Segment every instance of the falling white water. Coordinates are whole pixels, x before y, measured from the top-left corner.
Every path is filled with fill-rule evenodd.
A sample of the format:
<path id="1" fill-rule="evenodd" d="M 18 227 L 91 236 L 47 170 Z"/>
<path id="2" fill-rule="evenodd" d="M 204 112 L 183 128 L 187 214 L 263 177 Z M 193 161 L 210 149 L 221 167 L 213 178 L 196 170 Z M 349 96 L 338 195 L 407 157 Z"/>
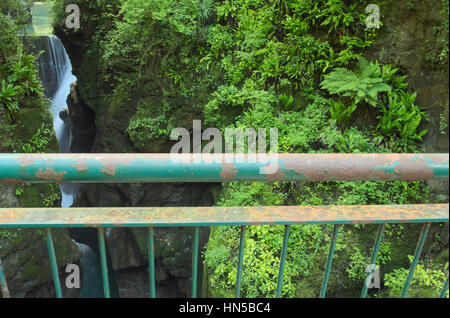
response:
<path id="1" fill-rule="evenodd" d="M 62 43 L 58 37 L 54 36 L 49 36 L 45 39 L 44 55 L 40 57 L 41 76 L 44 86 L 47 90 L 51 92 L 53 87 L 54 94 L 51 101 L 50 111 L 53 117 L 53 124 L 55 132 L 59 145 L 61 153 L 66 153 L 70 151 L 70 141 L 71 143 L 70 131 L 65 122 L 60 118 L 59 113 L 63 110 L 67 108 L 67 98 L 70 92 L 70 85 L 77 79 L 72 73 L 72 67 L 66 51 Z M 75 184 L 60 184 L 62 196 L 61 207 L 70 207 L 73 203 L 74 197 L 79 186 Z"/>
<path id="2" fill-rule="evenodd" d="M 60 147 L 60 152 L 65 153 L 69 152 L 70 132 L 64 121 L 60 118 L 59 113 L 63 110 L 67 108 L 66 100 L 70 92 L 70 84 L 76 81 L 76 77 L 72 74 L 72 70 L 70 61 L 66 66 L 57 90 L 55 94 L 52 99 L 50 110 L 53 116 L 53 124 L 54 128 Z"/>

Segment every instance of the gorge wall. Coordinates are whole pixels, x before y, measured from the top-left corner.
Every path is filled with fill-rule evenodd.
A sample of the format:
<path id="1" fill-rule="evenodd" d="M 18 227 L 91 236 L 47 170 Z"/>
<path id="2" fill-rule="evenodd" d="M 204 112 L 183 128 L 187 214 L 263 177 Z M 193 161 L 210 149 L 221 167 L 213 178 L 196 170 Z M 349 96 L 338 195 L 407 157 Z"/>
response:
<path id="1" fill-rule="evenodd" d="M 423 140 L 424 152 L 437 153 L 449 153 L 449 129 L 448 125 L 449 117 L 449 66 L 448 57 L 439 58 L 446 40 L 448 46 L 448 35 L 446 36 L 443 28 L 446 22 L 448 27 L 448 17 L 446 21 L 444 16 L 448 15 L 448 8 L 443 7 L 446 1 L 438 1 L 426 0 L 424 1 L 392 1 L 391 5 L 385 9 L 384 16 L 381 21 L 383 25 L 382 29 L 368 55 L 372 58 L 384 63 L 395 63 L 402 73 L 407 76 L 407 80 L 411 88 L 417 91 L 416 103 L 424 107 L 430 119 L 424 126 L 428 131 Z M 433 196 L 440 196 L 443 202 L 448 202 L 448 182 L 433 181 L 429 182 Z"/>
<path id="2" fill-rule="evenodd" d="M 30 95 L 20 103 L 20 108 L 13 123 L 7 121 L 0 111 L 0 132 L 2 139 L 0 146 L 0 152 L 36 152 L 55 153 L 59 152 L 62 145 L 58 141 L 54 128 L 62 135 L 68 132 L 59 130 L 52 124 L 59 119 L 57 111 L 52 117 L 50 104 L 44 98 L 52 98 L 56 102 L 62 102 L 54 98 L 62 84 L 67 71 L 68 60 L 61 42 L 55 36 L 41 36 L 32 40 L 22 39 L 24 43 L 24 51 L 35 54 L 39 51 L 43 51 L 38 61 L 40 74 L 33 68 L 33 73 L 44 85 L 41 94 Z M 21 229 L 5 230 L 1 229 L 0 234 L 0 257 L 5 268 L 5 273 L 11 297 L 17 298 L 30 297 L 55 297 L 55 293 L 48 255 L 45 230 L 39 229 Z M 0 184 L 0 207 L 5 208 L 25 207 L 30 208 L 43 206 L 48 207 L 60 207 L 64 200 L 57 184 Z M 79 262 L 81 252 L 69 236 L 67 229 L 57 229 L 52 232 L 57 260 L 63 273 L 66 264 Z M 76 297 L 80 291 L 73 289 L 68 289 L 62 284 L 63 292 L 66 297 Z M 38 139 L 40 147 L 32 143 Z"/>
<path id="3" fill-rule="evenodd" d="M 84 96 L 80 91 L 90 86 L 94 87 L 99 84 L 91 81 L 97 80 L 90 66 L 94 61 L 83 54 L 88 47 L 89 37 L 74 39 L 63 32 L 56 30 L 68 51 L 73 67 L 73 72 L 78 78 L 77 82 L 72 84 L 70 94 L 67 101 L 73 137 L 70 152 L 87 153 L 135 153 L 140 152 L 129 139 L 125 132 L 134 109 L 133 103 L 120 104 L 121 112 L 113 112 L 99 100 L 100 96 Z M 198 183 L 194 184 L 178 183 L 153 183 L 147 184 L 127 183 L 125 184 L 87 184 L 81 185 L 73 206 L 86 207 L 94 206 L 103 207 L 175 206 L 211 206 L 214 202 L 212 191 L 217 185 Z M 192 252 L 192 228 L 162 229 L 157 228 L 155 232 L 156 280 L 158 297 L 185 297 L 190 295 Z M 106 234 L 107 249 L 110 254 L 112 265 L 119 288 L 119 297 L 148 297 L 148 266 L 147 231 L 143 229 L 116 229 L 109 230 Z M 95 250 L 98 249 L 97 235 L 95 231 L 70 229 L 71 237 Z M 171 151 L 169 143 L 153 146 L 153 151 L 162 153 Z M 209 236 L 209 230 L 203 229 L 200 233 L 200 246 L 204 246 Z M 201 266 L 199 267 L 199 284 L 201 281 Z M 86 98 L 90 103 L 85 102 Z"/>

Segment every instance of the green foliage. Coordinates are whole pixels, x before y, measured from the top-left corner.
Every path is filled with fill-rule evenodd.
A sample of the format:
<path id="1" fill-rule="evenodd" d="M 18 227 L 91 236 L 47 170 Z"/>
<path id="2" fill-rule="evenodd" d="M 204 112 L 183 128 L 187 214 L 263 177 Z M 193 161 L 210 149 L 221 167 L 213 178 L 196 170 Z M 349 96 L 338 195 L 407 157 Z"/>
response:
<path id="1" fill-rule="evenodd" d="M 435 25 L 433 28 L 433 32 L 434 40 L 425 42 L 427 49 L 426 60 L 432 63 L 432 64 L 441 65 L 448 63 L 449 43 L 449 0 L 441 0 L 442 8 L 440 12 L 442 16 L 442 21 L 440 25 Z"/>
<path id="2" fill-rule="evenodd" d="M 22 146 L 22 149 L 24 153 L 44 153 L 51 139 L 54 134 L 52 130 L 46 127 L 44 123 L 43 123 L 40 128 L 38 128 L 37 132 L 29 139 L 24 142 Z"/>
<path id="3" fill-rule="evenodd" d="M 126 131 L 130 138 L 133 143 L 138 146 L 144 148 L 150 143 L 152 139 L 167 135 L 168 131 L 164 128 L 165 120 L 164 116 L 159 116 L 155 118 L 148 117 L 138 118 L 133 118 L 130 122 L 128 127 Z"/>
<path id="4" fill-rule="evenodd" d="M 279 257 L 282 245 L 284 226 L 254 226 L 247 229 L 245 245 L 246 256 L 244 260 L 241 293 L 243 297 L 274 297 L 278 272 Z M 239 233 L 238 228 L 234 227 L 229 228 L 220 227 L 214 228 L 205 255 L 205 264 L 214 271 L 209 277 L 209 283 L 213 288 L 213 297 L 233 297 L 236 280 L 237 254 L 236 252 Z M 314 264 L 313 260 L 317 253 L 324 252 L 319 243 L 323 233 L 320 226 L 292 226 L 290 233 L 290 242 L 292 242 L 288 247 L 287 260 L 283 280 L 283 296 L 292 297 L 296 295 L 296 281 L 303 277 L 307 277 Z"/>
<path id="5" fill-rule="evenodd" d="M 338 100 L 338 101 L 331 100 L 329 101 L 330 105 L 330 112 L 331 118 L 335 120 L 337 122 L 343 122 L 347 123 L 350 120 L 351 116 L 356 109 L 357 108 L 357 104 L 358 103 L 354 102 L 349 106 L 348 106 L 343 102 Z"/>
<path id="6" fill-rule="evenodd" d="M 56 27 L 64 21 L 64 4 L 77 3 L 82 9 L 81 29 L 64 31 L 84 36 L 91 42 L 83 57 L 82 77 L 91 79 L 90 84 L 80 88 L 84 95 L 93 97 L 88 103 L 108 120 L 119 123 L 137 150 L 145 152 L 161 151 L 167 145 L 172 127 L 190 128 L 193 119 L 204 119 L 204 126 L 219 128 L 223 133 L 226 128 L 278 128 L 279 152 L 302 153 L 371 153 L 417 151 L 422 137 L 426 132 L 420 125 L 427 119 L 423 110 L 415 104 L 415 93 L 409 91 L 405 76 L 400 76 L 397 68 L 362 58 L 374 41 L 378 30 L 365 28 L 365 8 L 371 1 L 319 0 L 315 1 L 209 0 L 121 0 L 107 1 L 65 0 L 56 2 L 54 9 Z M 428 187 L 422 182 L 367 182 L 239 183 L 225 184 L 217 204 L 223 206 L 348 204 L 399 204 L 428 202 Z M 282 294 L 289 297 L 318 296 L 311 291 L 320 288 L 332 226 L 292 226 Z M 242 293 L 247 297 L 274 296 L 283 231 L 282 227 L 248 227 Z M 341 232 L 335 260 L 337 268 L 345 274 L 329 282 L 334 295 L 347 294 L 354 296 L 354 290 L 359 290 L 375 232 L 363 226 L 345 226 Z M 205 266 L 211 295 L 232 298 L 234 292 L 239 234 L 238 228 L 213 228 L 205 255 Z M 403 227 L 386 226 L 386 240 L 381 244 L 379 263 L 385 265 L 393 262 L 395 240 L 406 232 Z M 360 111 L 366 111 L 373 120 L 353 121 L 356 116 L 362 117 Z M 96 73 L 101 80 L 91 77 Z"/>
<path id="7" fill-rule="evenodd" d="M 321 83 L 322 88 L 327 89 L 332 94 L 337 94 L 345 97 L 349 97 L 356 105 L 363 101 L 373 106 L 376 106 L 378 102 L 378 94 L 382 92 L 391 92 L 391 87 L 385 83 L 383 83 L 383 79 L 380 76 L 380 67 L 378 63 L 369 63 L 364 58 L 360 58 L 359 63 L 355 72 L 349 70 L 344 68 L 338 68 L 323 77 L 325 78 Z"/>
<path id="8" fill-rule="evenodd" d="M 58 185 L 56 184 L 51 184 L 49 187 L 48 191 L 44 193 L 40 193 L 40 196 L 42 201 L 42 205 L 45 207 L 55 207 L 57 202 L 60 202 L 61 196 L 61 190 L 60 190 Z"/>
<path id="9" fill-rule="evenodd" d="M 16 188 L 15 192 L 16 196 L 21 196 L 23 193 L 25 189 L 23 185 L 18 185 Z"/>
<path id="10" fill-rule="evenodd" d="M 16 35 L 18 31 L 18 26 L 14 22 L 14 20 L 9 17 L 4 15 L 5 14 L 0 14 L 0 42 L 3 45 L 0 45 L 0 65 L 3 65 L 5 59 L 11 55 L 11 53 L 15 52 L 20 44 L 18 37 Z M 1 76 L 4 76 L 4 73 L 0 73 Z M 1 7 L 4 4 L 0 4 Z"/>
<path id="11" fill-rule="evenodd" d="M 20 41 L 19 34 L 20 27 L 27 23 L 28 15 L 23 1 L 5 0 L 0 3 L 0 103 L 0 131 L 2 138 L 0 145 L 0 151 L 17 152 L 39 152 L 48 151 L 49 145 L 57 145 L 52 140 L 54 133 L 51 128 L 51 119 L 47 108 L 49 103 L 45 98 L 41 81 L 39 77 L 37 61 L 37 56 L 26 53 L 24 44 L 30 39 L 25 35 Z"/>
<path id="12" fill-rule="evenodd" d="M 16 115 L 17 110 L 19 109 L 18 102 L 17 98 L 16 97 L 18 94 L 18 87 L 14 86 L 10 83 L 7 84 L 5 80 L 3 79 L 2 81 L 0 95 L 0 102 L 4 108 L 7 112 L 10 121 L 15 121 Z"/>
<path id="13" fill-rule="evenodd" d="M 23 52 L 23 45 L 18 39 L 18 21 L 0 13 L 0 41 L 3 45 L 0 45 L 0 79 L 1 83 L 0 92 L 0 102 L 1 108 L 5 112 L 10 122 L 15 122 L 17 113 L 21 105 L 32 99 L 44 99 L 42 84 L 39 79 L 35 56 Z M 1 5 L 0 8 L 8 12 L 12 7 L 12 2 L 8 1 Z"/>
<path id="14" fill-rule="evenodd" d="M 375 137 L 380 137 L 391 151 L 395 152 L 410 151 L 416 151 L 418 143 L 422 140 L 422 136 L 427 133 L 427 129 L 419 130 L 419 125 L 428 118 L 426 114 L 421 107 L 415 104 L 416 93 L 410 93 L 406 91 L 408 85 L 405 81 L 405 76 L 396 76 L 398 68 L 394 68 L 390 65 L 379 65 L 378 62 L 371 63 L 360 57 L 355 72 L 344 68 L 338 68 L 326 75 L 321 83 L 322 88 L 327 89 L 329 93 L 339 95 L 340 99 L 329 101 L 331 118 L 339 122 L 348 123 L 358 104 L 365 103 L 375 107 L 378 121 L 377 130 L 374 134 Z"/>
<path id="15" fill-rule="evenodd" d="M 338 152 L 349 153 L 361 153 L 382 152 L 382 149 L 376 149 L 374 142 L 370 137 L 366 130 L 366 132 L 358 130 L 354 127 L 347 128 L 342 132 L 336 125 L 334 121 L 330 121 L 328 127 L 324 128 L 323 132 L 319 136 L 322 143 L 332 149 Z"/>
<path id="16" fill-rule="evenodd" d="M 416 105 L 415 104 L 416 93 L 413 94 L 406 93 L 399 95 L 389 96 L 389 102 L 388 106 L 381 105 L 381 115 L 378 116 L 379 122 L 377 127 L 380 131 L 380 135 L 384 137 L 393 152 L 412 151 L 416 150 L 416 146 L 417 142 L 422 140 L 422 136 L 426 134 L 428 130 L 424 129 L 419 131 L 419 126 L 424 119 L 428 121 L 428 117 L 421 107 Z"/>
<path id="17" fill-rule="evenodd" d="M 29 10 L 32 0 L 2 0 L 0 4 L 0 16 L 7 17 L 11 18 L 14 22 L 17 27 L 22 27 L 27 24 L 30 20 L 30 12 Z"/>
<path id="18" fill-rule="evenodd" d="M 435 265 L 431 263 L 417 264 L 407 297 L 432 298 L 439 297 L 441 291 L 445 280 L 448 274 L 448 260 L 444 267 Z M 398 268 L 389 273 L 384 276 L 384 284 L 387 288 L 387 292 L 390 297 L 399 297 L 401 293 L 409 271 L 409 269 L 402 268 Z M 408 258 L 412 263 L 413 256 L 409 254 Z M 449 293 L 447 289 L 446 297 L 449 298 Z"/>

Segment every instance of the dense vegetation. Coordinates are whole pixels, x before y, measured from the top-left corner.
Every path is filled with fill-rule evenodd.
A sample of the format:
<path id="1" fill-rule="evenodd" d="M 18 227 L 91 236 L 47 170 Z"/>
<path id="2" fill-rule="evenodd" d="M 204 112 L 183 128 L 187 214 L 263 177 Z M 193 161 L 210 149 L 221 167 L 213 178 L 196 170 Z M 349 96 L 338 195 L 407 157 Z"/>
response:
<path id="1" fill-rule="evenodd" d="M 176 127 L 192 127 L 192 119 L 202 119 L 205 127 L 218 127 L 223 133 L 226 128 L 278 128 L 279 152 L 302 153 L 359 153 L 421 152 L 422 137 L 428 132 L 422 126 L 428 119 L 425 109 L 415 103 L 416 93 L 408 86 L 408 78 L 393 64 L 382 64 L 366 57 L 377 36 L 377 29 L 367 29 L 365 7 L 372 1 L 314 0 L 109 0 L 54 0 L 54 27 L 65 31 L 67 36 L 88 35 L 89 42 L 79 72 L 84 81 L 79 83 L 79 89 L 89 107 L 98 112 L 107 112 L 110 118 L 128 119 L 122 129 L 137 150 L 144 152 L 166 151 L 170 149 L 170 131 Z M 429 189 L 424 182 L 368 182 L 269 183 L 232 183 L 224 185 L 217 201 L 219 206 L 266 205 L 397 204 L 430 202 Z M 322 281 L 332 226 L 293 226 L 291 232 L 282 295 L 288 297 L 317 297 Z M 11 19 L 1 14 L 2 42 L 12 44 L 0 46 L 2 85 L 0 101 L 8 120 L 0 129 L 12 131 L 21 99 L 41 95 L 31 56 L 23 54 Z M 274 297 L 283 232 L 282 226 L 248 227 L 241 296 L 250 297 Z M 344 226 L 340 231 L 327 296 L 359 296 L 376 231 L 373 225 Z M 239 234 L 238 227 L 213 228 L 207 248 L 204 252 L 205 276 L 204 291 L 208 296 L 225 297 L 234 295 Z M 421 227 L 412 225 L 388 225 L 378 260 L 382 274 L 383 288 L 372 296 L 398 296 Z M 409 296 L 437 296 L 448 273 L 448 248 L 437 235 L 428 244 L 428 253 L 418 268 Z M 448 32 L 448 18 L 436 28 L 435 54 L 428 57 L 430 63 L 448 63 L 448 41 L 442 40 Z M 65 30 L 65 4 L 76 3 L 81 7 L 81 29 Z M 23 151 L 37 152 L 39 148 L 32 140 L 42 142 L 42 138 L 29 137 Z M 381 1 L 382 18 L 391 6 L 391 1 Z M 448 1 L 443 1 L 443 14 L 448 10 Z M 440 225 L 434 225 L 436 233 L 441 233 Z M 40 134 L 48 134 L 43 126 Z"/>
<path id="2" fill-rule="evenodd" d="M 206 127 L 218 127 L 222 132 L 228 127 L 278 128 L 280 152 L 326 153 L 345 152 L 421 152 L 421 138 L 428 132 L 422 128 L 427 116 L 421 106 L 415 103 L 416 93 L 409 88 L 407 80 L 393 64 L 382 65 L 376 61 L 369 61 L 363 56 L 376 37 L 378 30 L 365 28 L 367 1 L 322 0 L 318 1 L 213 0 L 136 0 L 92 1 L 76 0 L 82 9 L 82 28 L 78 31 L 93 34 L 84 65 L 90 68 L 80 70 L 86 73 L 95 68 L 101 81 L 80 88 L 90 107 L 98 110 L 108 104 L 111 116 L 127 114 L 130 118 L 125 131 L 136 148 L 144 152 L 159 151 L 162 145 L 168 145 L 170 132 L 174 127 L 190 127 L 192 119 L 202 119 Z M 217 204 L 222 206 L 245 205 L 368 204 L 393 204 L 429 202 L 428 189 L 423 182 L 350 182 L 274 183 L 231 183 L 224 186 Z M 331 231 L 331 226 L 297 226 L 292 229 L 282 295 L 292 297 L 316 297 L 320 287 Z M 283 228 L 262 226 L 248 228 L 242 287 L 244 297 L 274 296 Z M 376 229 L 371 225 L 345 226 L 340 234 L 328 295 L 343 296 L 358 296 Z M 212 296 L 232 296 L 234 292 L 239 235 L 238 228 L 213 228 L 205 255 L 205 292 Z M 419 227 L 393 225 L 387 228 L 379 259 L 384 274 L 384 287 L 379 295 L 398 295 L 398 282 L 409 265 L 408 255 L 413 253 Z M 413 284 L 411 295 L 436 295 L 448 270 L 448 249 L 440 247 L 437 237 L 432 261 L 424 263 Z M 64 2 L 55 0 L 55 25 L 62 29 Z M 389 9 L 389 0 L 381 4 L 382 14 Z M 441 59 L 445 59 L 447 54 L 443 46 Z"/>
<path id="3" fill-rule="evenodd" d="M 30 17 L 21 1 L 14 0 L 1 0 L 0 5 L 0 153 L 23 153 L 58 152 L 58 145 L 53 128 L 52 118 L 48 109 L 50 102 L 46 99 L 38 70 L 38 58 L 33 49 L 34 38 L 26 34 L 24 26 L 28 23 Z M 8 230 L 0 229 L 0 256 L 6 269 L 6 275 L 12 279 L 8 282 L 14 293 L 27 292 L 34 287 L 51 281 L 51 275 L 47 257 L 39 251 L 45 251 L 44 231 L 35 229 L 20 229 Z M 54 207 L 60 205 L 60 190 L 57 184 L 0 184 L 0 207 L 4 208 L 15 207 Z M 61 231 L 55 231 L 56 242 L 55 247 L 59 254 L 58 261 L 63 262 L 71 261 L 73 256 L 66 257 L 70 252 L 70 239 L 67 234 Z M 16 272 L 20 272 L 19 277 L 15 276 Z M 8 263 L 10 259 L 14 259 L 12 263 Z"/>
<path id="4" fill-rule="evenodd" d="M 37 56 L 31 52 L 33 37 L 19 35 L 29 20 L 29 15 L 22 3 L 15 0 L 8 0 L 0 2 L 0 132 L 0 152 L 17 152 L 24 153 L 57 152 L 57 141 L 53 129 L 51 116 L 48 110 L 49 102 L 44 95 L 41 79 L 39 78 Z M 52 206 L 58 202 L 60 197 L 58 185 L 17 185 L 16 192 L 23 206 Z M 27 52 L 26 47 L 30 48 Z"/>

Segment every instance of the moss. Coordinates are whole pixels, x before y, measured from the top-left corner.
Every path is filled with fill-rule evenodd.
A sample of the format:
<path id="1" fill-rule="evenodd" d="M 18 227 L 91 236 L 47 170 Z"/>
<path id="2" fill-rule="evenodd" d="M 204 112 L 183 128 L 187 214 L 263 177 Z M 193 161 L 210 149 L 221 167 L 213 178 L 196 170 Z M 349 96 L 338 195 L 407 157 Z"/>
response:
<path id="1" fill-rule="evenodd" d="M 20 207 L 55 207 L 60 206 L 61 193 L 57 184 L 29 184 L 23 187 L 23 192 L 18 196 L 19 202 Z M 20 185 L 16 185 L 17 188 L 21 187 Z"/>
<path id="2" fill-rule="evenodd" d="M 13 268 L 6 269 L 15 273 L 20 272 L 21 280 L 38 285 L 52 280 L 50 268 L 48 253 L 46 246 L 45 235 L 44 231 L 40 229 L 19 229 L 15 230 L 0 231 L 0 257 L 4 257 L 14 252 L 16 260 L 12 264 Z M 81 253 L 69 237 L 66 229 L 53 229 L 52 232 L 57 262 L 60 266 L 64 266 L 65 264 L 75 262 L 81 255 Z"/>
<path id="3" fill-rule="evenodd" d="M 45 108 L 21 108 L 18 113 L 18 119 L 14 133 L 14 140 L 16 140 L 16 152 L 23 152 L 21 146 L 29 141 L 40 129 L 45 128 L 49 130 L 48 143 L 40 145 L 41 151 L 46 152 L 58 152 L 58 143 L 54 131 L 53 131 L 51 115 Z"/>
<path id="4" fill-rule="evenodd" d="M 87 106 L 96 112 L 100 111 L 100 100 L 99 91 L 101 91 L 100 83 L 102 82 L 97 79 L 100 73 L 98 70 L 98 57 L 96 53 L 97 51 L 93 49 L 90 50 L 91 53 L 86 55 L 80 68 L 80 75 L 77 75 L 78 78 L 82 78 L 82 80 L 77 81 L 77 85 L 79 90 L 80 96 L 83 96 L 83 100 Z"/>
<path id="5" fill-rule="evenodd" d="M 139 248 L 140 254 L 146 259 L 148 259 L 148 241 L 147 230 L 143 229 L 135 228 L 137 229 L 133 229 L 134 236 Z"/>
<path id="6" fill-rule="evenodd" d="M 437 264 L 444 264 L 449 261 L 449 249 L 448 247 L 441 252 L 439 254 L 433 262 Z"/>
<path id="7" fill-rule="evenodd" d="M 14 141 L 14 131 L 16 126 L 13 124 L 4 123 L 0 123 L 0 136 L 2 136 L 1 140 L 0 141 L 0 153 L 3 152 L 10 152 L 13 150 L 16 143 Z"/>

